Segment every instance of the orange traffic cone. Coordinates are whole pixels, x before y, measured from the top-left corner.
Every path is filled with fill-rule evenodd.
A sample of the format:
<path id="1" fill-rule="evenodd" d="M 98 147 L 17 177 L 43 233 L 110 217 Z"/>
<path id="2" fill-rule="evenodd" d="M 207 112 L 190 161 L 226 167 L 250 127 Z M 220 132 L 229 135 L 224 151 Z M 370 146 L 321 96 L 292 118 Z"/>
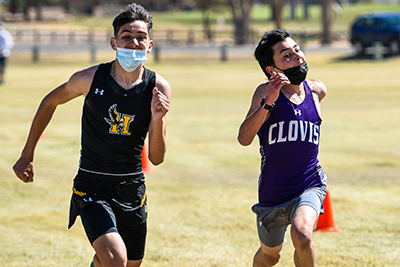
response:
<path id="1" fill-rule="evenodd" d="M 330 200 L 330 195 L 329 190 L 327 190 L 325 199 L 323 204 L 324 208 L 324 214 L 320 215 L 315 228 L 314 230 L 316 231 L 331 232 L 339 232 L 340 230 L 335 225 L 334 217 L 331 199 Z"/>
<path id="2" fill-rule="evenodd" d="M 144 144 L 143 149 L 141 154 L 142 160 L 142 169 L 144 173 L 152 173 L 153 171 L 154 170 L 150 167 L 150 163 L 148 159 L 147 152 L 146 144 Z"/>

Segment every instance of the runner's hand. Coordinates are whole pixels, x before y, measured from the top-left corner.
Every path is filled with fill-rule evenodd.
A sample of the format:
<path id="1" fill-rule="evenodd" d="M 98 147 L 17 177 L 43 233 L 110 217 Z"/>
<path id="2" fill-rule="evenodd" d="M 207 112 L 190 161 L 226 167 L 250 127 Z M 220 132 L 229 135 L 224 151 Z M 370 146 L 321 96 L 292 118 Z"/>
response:
<path id="1" fill-rule="evenodd" d="M 278 99 L 281 88 L 285 85 L 290 84 L 289 80 L 284 74 L 267 68 L 266 70 L 271 76 L 269 79 L 269 87 L 268 92 L 265 98 L 265 102 L 268 104 L 272 104 L 273 103 Z"/>
<path id="2" fill-rule="evenodd" d="M 33 182 L 34 180 L 34 166 L 33 162 L 29 160 L 25 157 L 20 157 L 13 167 L 13 169 L 17 177 L 21 180 L 26 183 Z"/>
<path id="3" fill-rule="evenodd" d="M 170 102 L 168 98 L 160 91 L 159 91 L 157 87 L 154 87 L 153 91 L 153 95 L 151 105 L 151 109 L 152 115 L 154 119 L 162 119 L 169 110 L 169 106 Z"/>

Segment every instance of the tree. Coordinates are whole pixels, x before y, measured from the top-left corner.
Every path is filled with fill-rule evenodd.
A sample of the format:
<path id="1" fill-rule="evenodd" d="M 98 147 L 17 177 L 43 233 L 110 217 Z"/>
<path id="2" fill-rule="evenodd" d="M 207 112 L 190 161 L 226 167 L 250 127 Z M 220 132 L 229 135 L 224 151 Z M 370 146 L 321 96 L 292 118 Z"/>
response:
<path id="1" fill-rule="evenodd" d="M 41 0 L 31 0 L 29 1 L 30 3 L 34 8 L 36 15 L 36 20 L 41 21 L 43 19 L 42 15 L 42 11 L 43 1 Z"/>
<path id="2" fill-rule="evenodd" d="M 286 4 L 286 0 L 269 0 L 269 3 L 271 7 L 273 19 L 275 22 L 277 30 L 282 28 L 282 12 L 283 8 Z"/>
<path id="3" fill-rule="evenodd" d="M 332 21 L 332 10 L 333 0 L 321 0 L 322 10 L 323 34 L 322 32 L 322 44 L 330 44 L 332 41 L 332 35 L 331 31 Z"/>
<path id="4" fill-rule="evenodd" d="M 205 38 L 209 40 L 210 41 L 212 40 L 211 19 L 211 12 L 216 8 L 222 4 L 222 0 L 195 0 L 198 9 L 201 10 L 202 14 L 203 31 L 204 31 Z"/>
<path id="5" fill-rule="evenodd" d="M 309 19 L 309 14 L 310 0 L 303 0 L 303 4 L 304 8 L 303 13 L 304 11 L 304 19 L 307 20 Z"/>
<path id="6" fill-rule="evenodd" d="M 24 20 L 28 21 L 30 19 L 29 16 L 29 4 L 30 4 L 28 0 L 23 0 L 22 7 L 22 11 L 24 15 Z"/>
<path id="7" fill-rule="evenodd" d="M 78 0 L 45 0 L 49 2 L 57 3 L 62 6 L 67 13 L 74 14 L 81 14 L 92 15 L 94 10 L 94 6 L 102 4 L 100 0 L 84 0 L 86 1 Z M 112 1 L 116 3 L 113 4 L 119 4 L 118 1 Z"/>
<path id="8" fill-rule="evenodd" d="M 297 6 L 297 0 L 289 0 L 290 6 L 290 19 L 292 20 L 296 20 L 297 18 L 296 12 Z"/>
<path id="9" fill-rule="evenodd" d="M 235 44 L 242 45 L 250 42 L 250 14 L 253 3 L 253 0 L 227 0 L 230 7 L 232 11 L 234 23 Z"/>

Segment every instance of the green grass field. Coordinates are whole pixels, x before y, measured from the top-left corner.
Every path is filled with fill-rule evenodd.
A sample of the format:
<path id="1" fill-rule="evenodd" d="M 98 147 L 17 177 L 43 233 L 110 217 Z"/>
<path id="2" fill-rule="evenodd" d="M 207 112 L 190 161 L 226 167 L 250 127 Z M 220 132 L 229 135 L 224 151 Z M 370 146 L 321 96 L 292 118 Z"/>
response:
<path id="1" fill-rule="evenodd" d="M 168 115 L 168 151 L 166 161 L 147 176 L 149 210 L 148 239 L 144 267 L 251 266 L 253 255 L 258 248 L 255 219 L 249 207 L 257 201 L 257 181 L 259 170 L 258 140 L 249 147 L 241 147 L 236 140 L 238 128 L 246 113 L 255 87 L 266 80 L 255 61 L 154 63 L 150 60 L 147 65 L 165 77 L 171 84 L 173 91 L 171 109 Z M 322 104 L 323 119 L 320 158 L 328 178 L 336 225 L 342 231 L 338 233 L 314 232 L 316 246 L 318 266 L 362 267 L 369 266 L 398 266 L 400 259 L 400 141 L 400 85 L 398 73 L 400 58 L 391 58 L 384 61 L 362 60 L 338 60 L 342 55 L 308 54 L 307 58 L 310 69 L 309 78 L 319 78 L 328 86 L 328 95 Z M 79 221 L 71 230 L 67 229 L 68 211 L 72 180 L 76 172 L 79 158 L 80 122 L 82 98 L 60 106 L 36 150 L 36 181 L 32 184 L 24 184 L 15 177 L 11 169 L 24 144 L 31 120 L 42 97 L 53 88 L 68 79 L 73 72 L 89 65 L 84 57 L 74 56 L 81 61 L 51 63 L 47 61 L 35 65 L 20 59 L 14 54 L 7 72 L 7 83 L 0 87 L 0 138 L 1 150 L 0 173 L 0 266 L 14 267 L 35 266 L 89 266 L 93 253 Z M 290 236 L 287 237 L 280 266 L 293 266 Z M 101 60 L 111 60 L 113 55 L 102 55 Z"/>

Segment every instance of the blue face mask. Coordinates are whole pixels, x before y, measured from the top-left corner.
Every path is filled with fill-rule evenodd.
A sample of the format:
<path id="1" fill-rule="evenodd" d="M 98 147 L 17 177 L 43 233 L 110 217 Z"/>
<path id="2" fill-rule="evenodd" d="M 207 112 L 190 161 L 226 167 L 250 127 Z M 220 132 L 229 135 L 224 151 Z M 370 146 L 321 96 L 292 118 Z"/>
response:
<path id="1" fill-rule="evenodd" d="M 147 50 L 141 50 L 129 49 L 117 47 L 117 53 L 116 58 L 122 67 L 122 68 L 128 72 L 132 72 L 133 71 L 143 62 L 147 60 Z"/>

